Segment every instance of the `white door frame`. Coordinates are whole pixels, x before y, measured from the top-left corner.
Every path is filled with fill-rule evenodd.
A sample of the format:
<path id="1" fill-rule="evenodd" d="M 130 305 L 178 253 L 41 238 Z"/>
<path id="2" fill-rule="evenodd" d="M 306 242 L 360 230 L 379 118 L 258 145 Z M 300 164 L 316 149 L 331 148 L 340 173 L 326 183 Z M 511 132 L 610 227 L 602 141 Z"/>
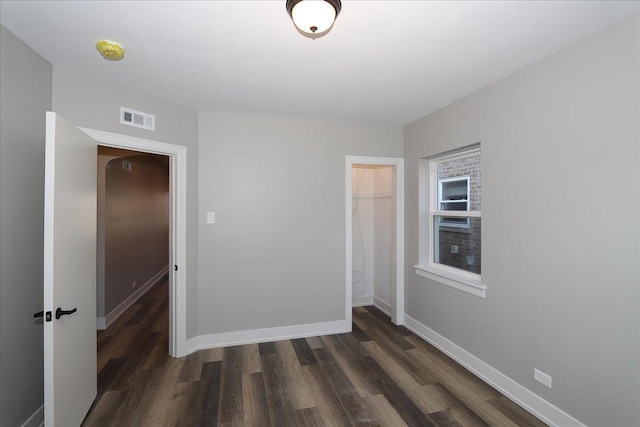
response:
<path id="1" fill-rule="evenodd" d="M 87 128 L 79 128 L 96 140 L 100 145 L 117 148 L 141 151 L 154 154 L 169 156 L 170 220 L 170 249 L 169 272 L 170 277 L 169 302 L 169 354 L 173 357 L 181 357 L 186 355 L 186 199 L 187 181 L 186 176 L 187 148 L 182 146 Z M 178 270 L 174 271 L 174 265 L 178 266 Z"/>
<path id="2" fill-rule="evenodd" d="M 396 204 L 395 209 L 396 222 L 395 235 L 396 257 L 395 256 L 396 272 L 395 283 L 391 295 L 391 321 L 398 325 L 404 324 L 404 187 L 404 159 L 389 157 L 355 156 L 346 155 L 345 160 L 345 218 L 346 222 L 345 241 L 345 300 L 346 310 L 345 317 L 347 330 L 352 331 L 352 242 L 353 225 L 352 216 L 353 211 L 352 204 L 353 191 L 352 184 L 352 169 L 354 165 L 392 166 L 394 170 L 394 188 Z"/>

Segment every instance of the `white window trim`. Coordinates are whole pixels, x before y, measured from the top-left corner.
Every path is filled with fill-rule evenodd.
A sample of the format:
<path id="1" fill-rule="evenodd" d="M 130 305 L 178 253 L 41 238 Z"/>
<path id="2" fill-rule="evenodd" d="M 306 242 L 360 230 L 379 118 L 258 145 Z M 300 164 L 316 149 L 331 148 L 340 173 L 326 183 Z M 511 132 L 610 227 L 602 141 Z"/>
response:
<path id="1" fill-rule="evenodd" d="M 480 154 L 480 143 L 446 154 L 423 159 L 420 163 L 419 176 L 419 263 L 414 266 L 415 274 L 445 285 L 467 292 L 485 299 L 487 286 L 483 284 L 481 275 L 465 271 L 457 268 L 451 267 L 434 262 L 435 245 L 434 232 L 434 216 L 449 216 L 475 218 L 481 218 L 481 211 L 444 211 L 430 210 L 432 206 L 439 207 L 438 200 L 438 189 L 439 183 L 437 175 L 437 164 L 443 162 L 471 156 L 475 154 Z"/>
<path id="2" fill-rule="evenodd" d="M 459 274 L 462 270 L 444 266 L 439 267 L 432 264 L 428 266 L 414 265 L 415 274 L 422 277 L 427 278 L 440 283 L 472 294 L 486 299 L 486 291 L 487 287 L 480 282 L 480 280 L 476 280 L 465 275 Z"/>

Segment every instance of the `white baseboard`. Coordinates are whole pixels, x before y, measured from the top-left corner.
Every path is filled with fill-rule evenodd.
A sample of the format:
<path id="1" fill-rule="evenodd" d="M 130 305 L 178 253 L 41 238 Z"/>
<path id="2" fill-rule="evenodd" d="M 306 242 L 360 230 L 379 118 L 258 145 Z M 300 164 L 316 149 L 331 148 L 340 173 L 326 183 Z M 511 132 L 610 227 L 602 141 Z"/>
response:
<path id="1" fill-rule="evenodd" d="M 582 423 L 492 367 L 446 338 L 416 320 L 405 314 L 404 319 L 404 325 L 419 336 L 443 352 L 487 383 L 495 388 L 510 399 L 544 422 L 552 426 L 578 426 L 585 427 Z"/>
<path id="2" fill-rule="evenodd" d="M 98 330 L 102 330 L 106 329 L 126 311 L 131 306 L 160 280 L 163 276 L 167 274 L 169 270 L 169 266 L 167 265 L 150 279 L 136 291 L 120 304 L 113 310 L 103 317 L 97 317 L 96 324 Z"/>
<path id="3" fill-rule="evenodd" d="M 391 305 L 379 298 L 374 296 L 373 301 L 373 305 L 381 311 L 383 312 L 389 316 L 391 316 Z"/>
<path id="4" fill-rule="evenodd" d="M 97 317 L 96 326 L 97 330 L 105 330 L 107 327 L 105 321 L 105 317 Z"/>
<path id="5" fill-rule="evenodd" d="M 345 320 L 328 322 L 269 328 L 240 331 L 198 336 L 187 340 L 186 350 L 186 354 L 190 354 L 198 350 L 205 349 L 257 343 L 324 335 L 344 333 L 351 330 L 346 327 Z"/>
<path id="6" fill-rule="evenodd" d="M 44 425 L 44 405 L 43 405 L 35 411 L 22 425 L 21 427 L 40 427 Z"/>
<path id="7" fill-rule="evenodd" d="M 375 298 L 371 295 L 363 295 L 361 296 L 354 296 L 352 299 L 352 307 L 356 307 L 373 305 L 373 298 Z"/>
<path id="8" fill-rule="evenodd" d="M 352 307 L 371 306 L 373 305 L 386 314 L 391 316 L 391 306 L 387 303 L 381 299 L 375 296 L 369 295 L 364 296 L 352 297 Z"/>

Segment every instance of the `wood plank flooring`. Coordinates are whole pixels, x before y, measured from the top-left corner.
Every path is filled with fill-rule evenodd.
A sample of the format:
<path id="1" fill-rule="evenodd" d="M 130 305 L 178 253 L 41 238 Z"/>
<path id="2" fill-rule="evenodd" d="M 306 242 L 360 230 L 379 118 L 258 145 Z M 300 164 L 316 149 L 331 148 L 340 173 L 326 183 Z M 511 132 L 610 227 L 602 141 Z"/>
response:
<path id="1" fill-rule="evenodd" d="M 405 328 L 393 325 L 385 314 L 373 307 L 355 308 L 353 314 L 353 332 L 346 334 L 288 340 L 199 351 L 181 359 L 168 357 L 168 285 L 166 281 L 155 286 L 108 329 L 98 333 L 98 396 L 83 425 L 90 426 L 337 426 L 541 426 L 545 425 L 432 346 Z"/>

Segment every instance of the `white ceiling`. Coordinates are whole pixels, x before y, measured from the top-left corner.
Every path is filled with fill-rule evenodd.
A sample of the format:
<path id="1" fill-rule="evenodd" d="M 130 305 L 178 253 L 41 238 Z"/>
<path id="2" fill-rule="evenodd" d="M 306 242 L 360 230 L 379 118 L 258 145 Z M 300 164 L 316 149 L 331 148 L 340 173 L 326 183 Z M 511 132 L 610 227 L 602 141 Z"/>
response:
<path id="1" fill-rule="evenodd" d="M 342 11 L 332 31 L 322 39 L 310 40 L 296 31 L 285 9 L 285 0 L 247 1 L 4 1 L 0 1 L 0 23 L 55 65 L 69 68 L 197 109 L 398 125 L 407 124 L 434 111 L 624 18 L 640 11 L 640 1 L 371 1 L 343 0 Z M 113 39 L 126 47 L 126 58 L 119 62 L 106 62 L 94 48 L 99 39 Z"/>

